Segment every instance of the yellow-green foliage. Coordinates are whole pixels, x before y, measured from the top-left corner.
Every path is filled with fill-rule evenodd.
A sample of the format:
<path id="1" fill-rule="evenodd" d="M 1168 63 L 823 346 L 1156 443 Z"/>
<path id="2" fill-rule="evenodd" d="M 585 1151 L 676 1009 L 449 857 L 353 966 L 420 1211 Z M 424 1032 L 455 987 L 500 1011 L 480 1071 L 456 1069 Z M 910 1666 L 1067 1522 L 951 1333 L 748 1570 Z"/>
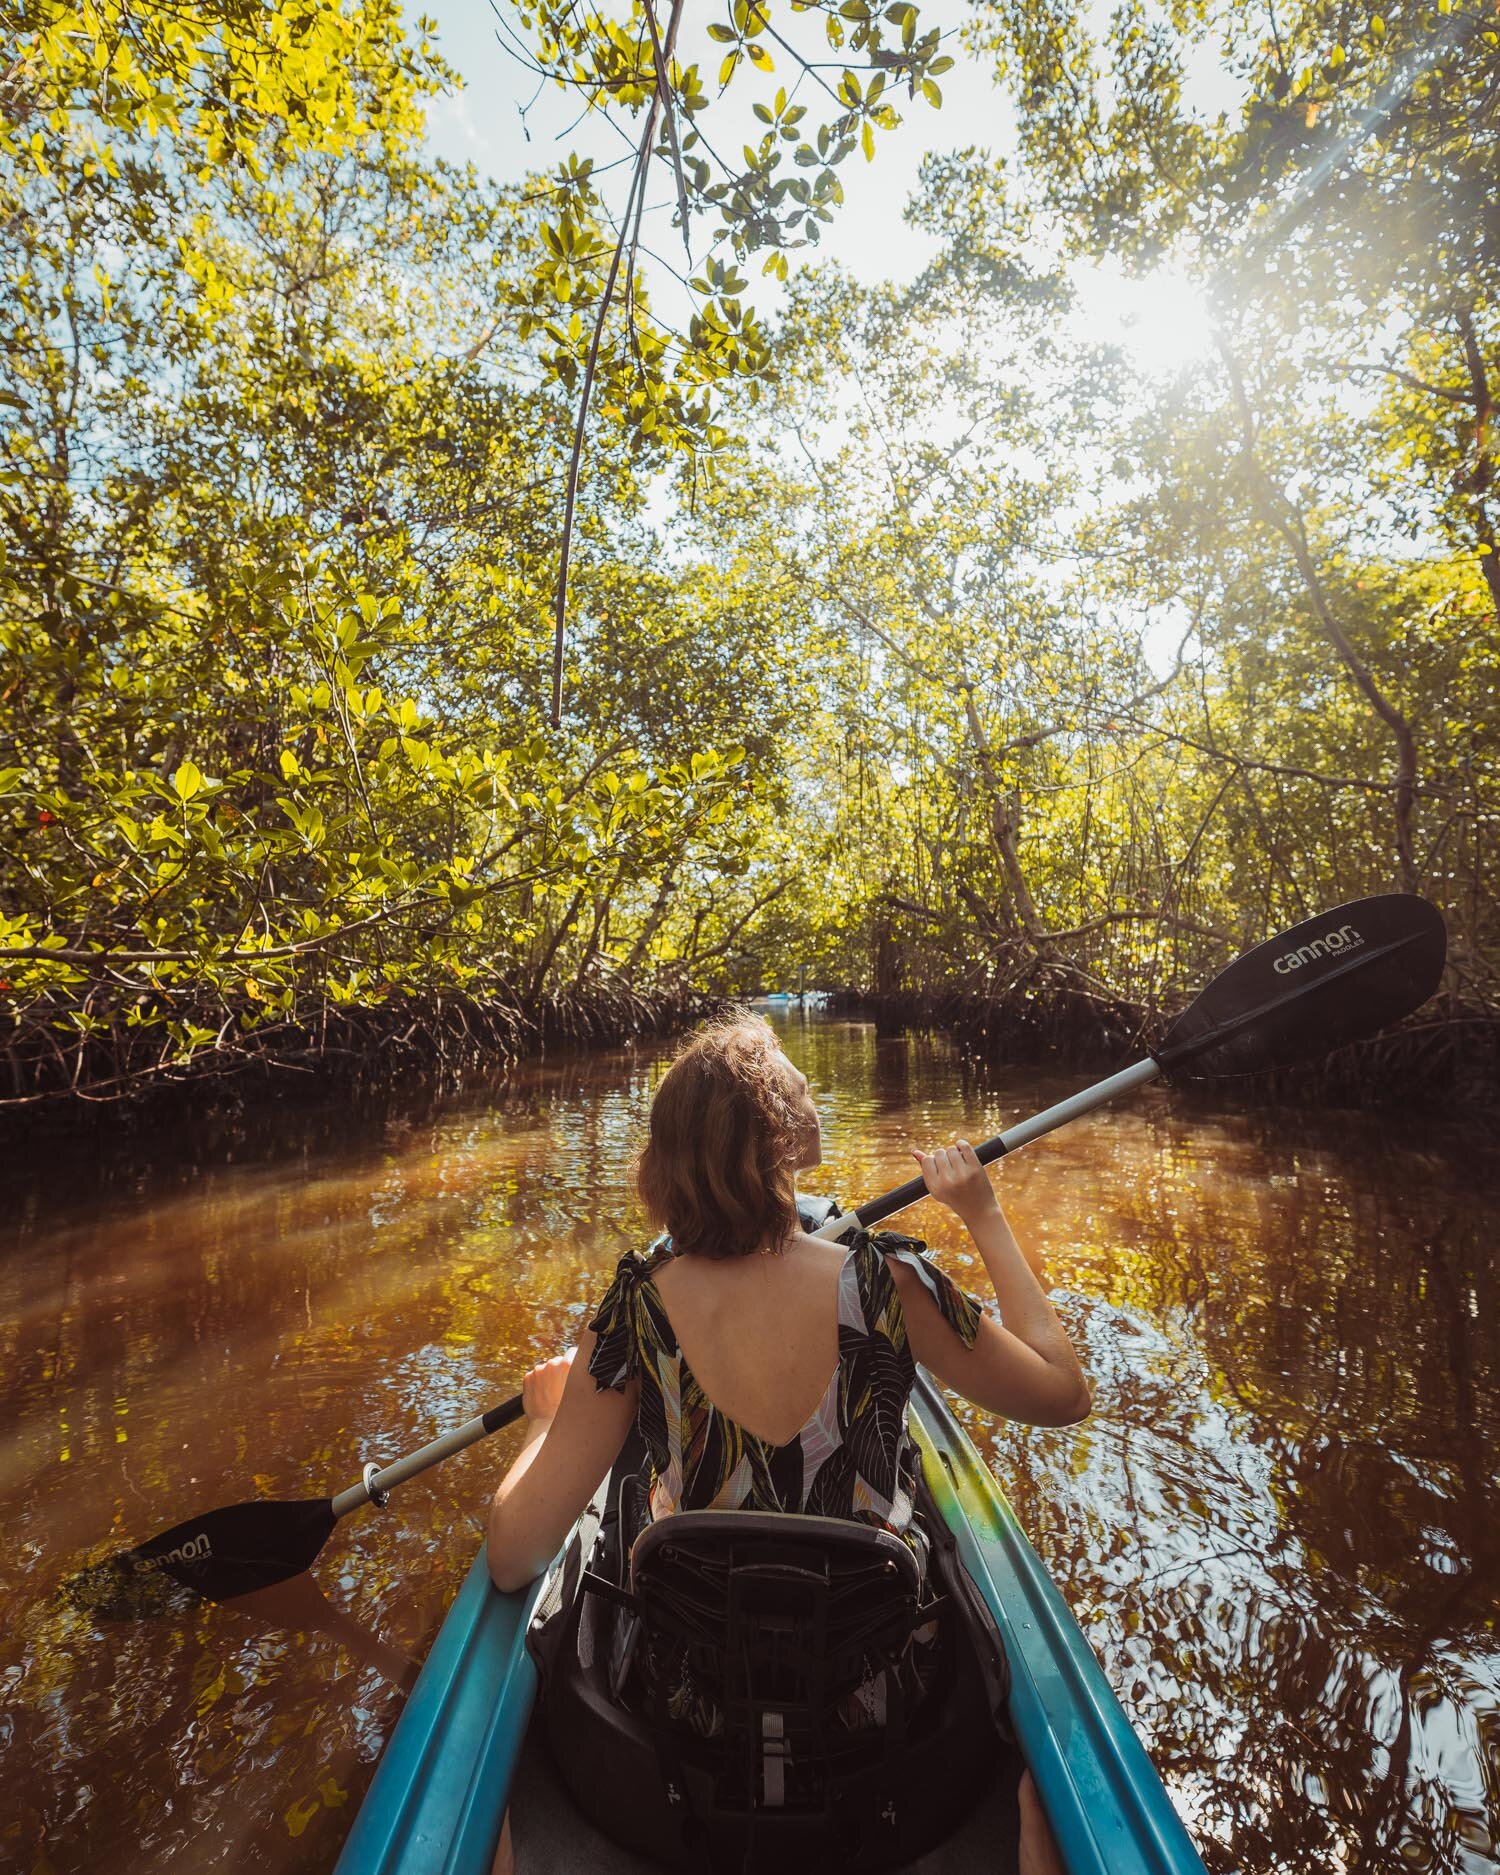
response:
<path id="1" fill-rule="evenodd" d="M 1449 5 L 1362 26 L 1317 6 L 1267 41 L 1262 12 L 1125 14 L 1107 44 L 1071 6 L 987 8 L 972 48 L 1012 85 L 1023 155 L 1009 170 L 979 151 L 928 159 L 914 215 L 935 240 L 932 265 L 904 289 L 785 266 L 837 213 L 840 163 L 901 127 L 895 104 L 934 97 L 947 58 L 913 6 L 727 7 L 713 28 L 725 66 L 705 76 L 672 52 L 670 5 L 609 15 L 549 5 L 514 12 L 544 71 L 625 118 L 695 243 L 694 312 L 672 331 L 635 281 L 599 321 L 620 203 L 587 159 L 503 188 L 420 155 L 423 102 L 449 75 L 389 6 L 23 7 L 4 77 L 0 249 L 7 316 L 0 397 L 0 995 L 29 1044 L 153 1029 L 172 1063 L 246 1032 L 433 986 L 526 1000 L 608 979 L 735 990 L 813 980 L 1168 997 L 1274 924 L 1392 885 L 1430 892 L 1451 915 L 1461 989 L 1494 1000 L 1497 677 L 1494 399 L 1500 376 L 1496 35 L 1484 11 Z M 1078 318 L 1068 265 L 1080 253 L 1197 282 L 1214 339 L 1175 374 L 1149 379 Z M 545 733 L 563 492 L 595 329 L 598 376 L 582 455 L 561 733 Z M 1240 111 L 1205 116 L 1184 73 L 1222 31 L 1244 76 Z M 717 166 L 716 91 L 749 86 L 763 135 L 738 170 Z M 843 66 L 809 116 L 786 35 L 806 13 Z M 754 308 L 747 261 L 788 281 L 774 330 Z M 645 519 L 652 479 L 678 502 L 673 552 Z"/>

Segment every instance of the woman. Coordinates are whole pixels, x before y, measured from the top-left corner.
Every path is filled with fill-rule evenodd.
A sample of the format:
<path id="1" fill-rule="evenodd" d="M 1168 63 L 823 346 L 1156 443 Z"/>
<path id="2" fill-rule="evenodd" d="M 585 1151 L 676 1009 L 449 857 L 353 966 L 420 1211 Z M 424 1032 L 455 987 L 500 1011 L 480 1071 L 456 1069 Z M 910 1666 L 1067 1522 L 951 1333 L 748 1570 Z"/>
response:
<path id="1" fill-rule="evenodd" d="M 1025 1422 L 1058 1426 L 1084 1418 L 1091 1404 L 1084 1375 L 1066 1334 L 1008 1226 L 985 1171 L 968 1143 L 914 1154 L 931 1195 L 965 1222 L 994 1287 L 999 1321 L 948 1281 L 913 1238 L 863 1231 L 844 1244 L 803 1233 L 794 1203 L 797 1174 L 821 1163 L 820 1122 L 806 1083 L 764 1021 L 739 1013 L 698 1030 L 675 1059 L 654 1098 L 638 1184 L 649 1213 L 670 1235 L 670 1247 L 624 1259 L 578 1349 L 542 1364 L 525 1379 L 526 1443 L 495 1494 L 488 1529 L 488 1568 L 501 1590 L 516 1590 L 549 1564 L 636 1423 L 650 1456 L 652 1516 L 708 1507 L 813 1512 L 877 1522 L 924 1548 L 913 1505 L 914 1454 L 904 1428 L 915 1361 L 976 1406 Z M 1046 1875 L 1051 1846 L 1028 1778 L 1022 1782 L 1022 1867 Z"/>

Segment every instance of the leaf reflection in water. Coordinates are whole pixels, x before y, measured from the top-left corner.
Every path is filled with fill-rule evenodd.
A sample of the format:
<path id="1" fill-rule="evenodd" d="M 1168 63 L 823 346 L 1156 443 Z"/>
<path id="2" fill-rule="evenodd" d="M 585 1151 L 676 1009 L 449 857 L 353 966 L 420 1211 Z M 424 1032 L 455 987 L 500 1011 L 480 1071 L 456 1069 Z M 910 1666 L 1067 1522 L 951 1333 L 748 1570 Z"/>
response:
<path id="1" fill-rule="evenodd" d="M 1070 1298 L 1069 1316 L 1096 1388 L 1096 1416 L 1077 1430 L 975 1429 L 1181 1803 L 1211 1871 L 1493 1870 L 1500 1803 L 1500 1547 L 1494 1441 L 1500 1409 L 1494 1282 L 1486 1207 L 1438 1213 L 1394 1179 L 1371 1186 L 1323 1174 L 1259 1196 L 1251 1229 L 1241 1206 L 1178 1181 L 1170 1208 L 1142 1202 L 1124 1251 L 1098 1239 L 1079 1259 L 1096 1279 L 1094 1299 Z"/>

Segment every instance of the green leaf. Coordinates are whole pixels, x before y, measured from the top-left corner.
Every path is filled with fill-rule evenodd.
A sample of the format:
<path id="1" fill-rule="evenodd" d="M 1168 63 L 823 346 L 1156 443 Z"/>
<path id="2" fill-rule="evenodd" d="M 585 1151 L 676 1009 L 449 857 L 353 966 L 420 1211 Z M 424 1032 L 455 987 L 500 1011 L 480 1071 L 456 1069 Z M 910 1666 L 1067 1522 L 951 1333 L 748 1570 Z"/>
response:
<path id="1" fill-rule="evenodd" d="M 196 764 L 189 760 L 182 763 L 175 772 L 172 781 L 173 789 L 183 802 L 189 801 L 200 792 L 204 784 L 204 777 Z"/>

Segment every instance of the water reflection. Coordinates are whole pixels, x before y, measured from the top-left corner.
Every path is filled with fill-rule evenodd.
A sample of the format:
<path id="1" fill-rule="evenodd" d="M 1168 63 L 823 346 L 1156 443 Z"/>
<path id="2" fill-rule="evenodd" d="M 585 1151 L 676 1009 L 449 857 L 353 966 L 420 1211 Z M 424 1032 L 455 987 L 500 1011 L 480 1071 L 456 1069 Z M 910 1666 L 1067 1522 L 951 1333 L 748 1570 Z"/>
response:
<path id="1" fill-rule="evenodd" d="M 336 1640 L 359 1664 L 373 1667 L 380 1677 L 403 1693 L 410 1692 L 420 1669 L 420 1659 L 385 1641 L 376 1631 L 330 1600 L 310 1574 L 303 1574 L 279 1583 L 241 1595 L 222 1605 L 229 1613 L 247 1618 L 265 1633 L 324 1634 Z"/>
<path id="2" fill-rule="evenodd" d="M 516 1436 L 470 1451 L 340 1527 L 295 1609 L 198 1608 L 134 1627 L 102 1629 L 56 1598 L 56 1587 L 85 1564 L 213 1502 L 326 1493 L 512 1390 L 526 1364 L 571 1339 L 622 1249 L 646 1230 L 628 1181 L 660 1055 L 654 1048 L 532 1068 L 496 1101 L 403 1120 L 340 1142 L 326 1129 L 279 1162 L 107 1166 L 67 1191 L 46 1168 L 13 1187 L 0 1231 L 0 1617 L 0 1866 L 135 1871 L 191 1866 L 310 1870 L 330 1864 L 419 1659 L 475 1547 L 486 1495 Z M 974 1425 L 1217 1872 L 1500 1868 L 1500 1540 L 1495 1536 L 1500 1385 L 1492 1224 L 1500 1173 L 1490 1153 L 1433 1131 L 1398 1144 L 1353 1115 L 1279 1120 L 1187 1108 L 1159 1091 L 1044 1142 L 1001 1172 L 1016 1228 L 1044 1251 L 1096 1385 L 1094 1419 L 1061 1432 Z M 910 1138 L 981 1137 L 1071 1090 L 1072 1080 L 1029 1073 L 981 1084 L 944 1046 L 790 1015 L 787 1038 L 824 1108 L 827 1188 L 862 1196 L 907 1177 Z M 958 1261 L 963 1233 L 930 1207 L 905 1219 Z"/>
<path id="3" fill-rule="evenodd" d="M 1172 1141 L 1175 1123 L 1122 1118 L 1111 1135 L 1155 1134 L 1143 1193 L 1140 1150 L 1094 1165 L 1098 1232 L 1073 1250 L 1074 1322 L 1088 1347 L 1099 1410 L 1076 1435 L 1000 1433 L 991 1444 L 1016 1500 L 1190 1817 L 1211 1869 L 1491 1870 L 1500 1808 L 1497 1495 L 1493 1441 L 1500 1413 L 1492 1242 L 1493 1181 L 1466 1156 L 1462 1190 L 1450 1159 L 1399 1149 L 1348 1119 L 1298 1141 L 1283 1127 L 1197 1128 L 1198 1147 Z"/>

